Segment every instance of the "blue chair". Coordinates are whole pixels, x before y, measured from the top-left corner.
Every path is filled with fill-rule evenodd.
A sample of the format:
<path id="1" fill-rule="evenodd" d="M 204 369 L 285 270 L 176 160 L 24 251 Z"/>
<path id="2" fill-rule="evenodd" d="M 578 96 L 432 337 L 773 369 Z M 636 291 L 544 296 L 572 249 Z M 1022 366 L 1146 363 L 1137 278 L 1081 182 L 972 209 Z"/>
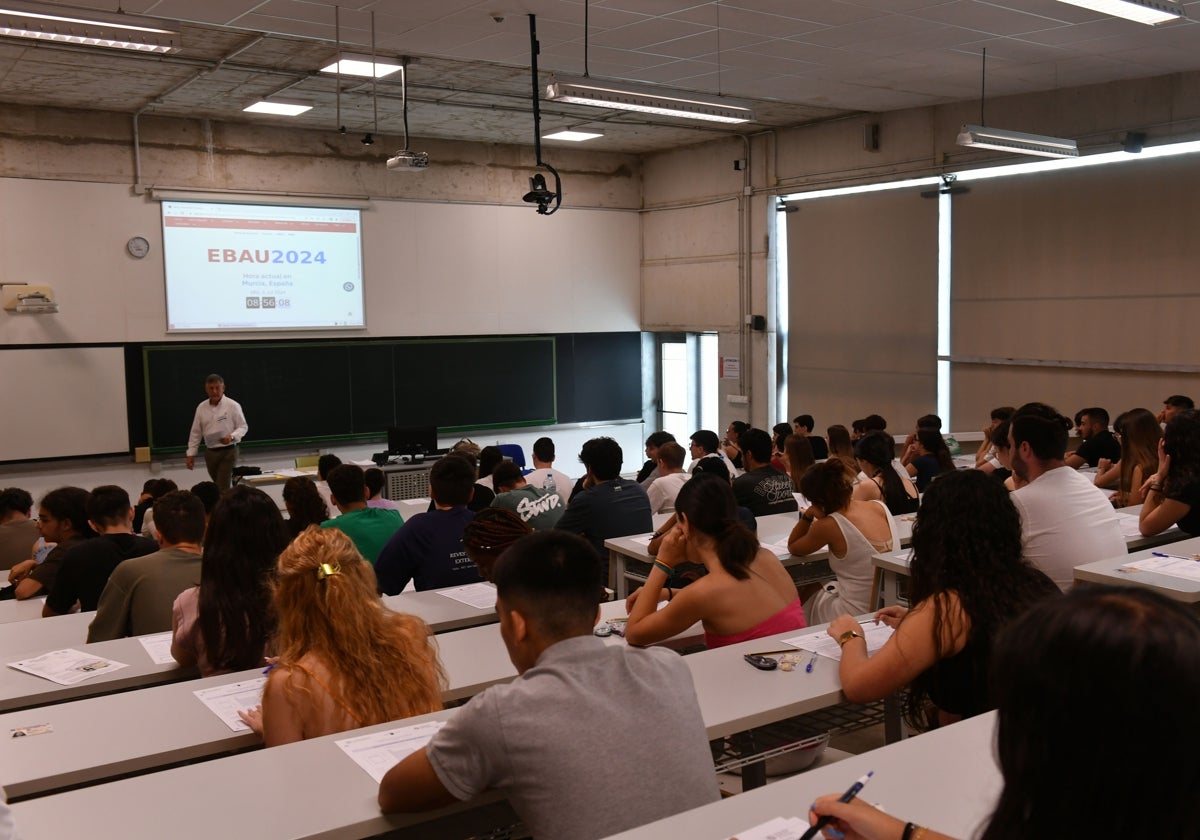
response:
<path id="1" fill-rule="evenodd" d="M 516 444 L 497 444 L 498 448 L 506 458 L 512 461 L 525 471 L 526 461 L 522 445 Z"/>

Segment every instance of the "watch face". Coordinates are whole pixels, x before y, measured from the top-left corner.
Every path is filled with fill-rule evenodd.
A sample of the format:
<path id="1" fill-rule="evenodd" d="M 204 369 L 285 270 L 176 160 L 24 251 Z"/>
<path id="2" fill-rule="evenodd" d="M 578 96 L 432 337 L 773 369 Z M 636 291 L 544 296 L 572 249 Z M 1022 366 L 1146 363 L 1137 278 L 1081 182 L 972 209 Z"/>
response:
<path id="1" fill-rule="evenodd" d="M 149 253 L 150 247 L 148 240 L 144 237 L 136 236 L 127 241 L 127 249 L 130 255 L 139 259 L 144 258 Z"/>

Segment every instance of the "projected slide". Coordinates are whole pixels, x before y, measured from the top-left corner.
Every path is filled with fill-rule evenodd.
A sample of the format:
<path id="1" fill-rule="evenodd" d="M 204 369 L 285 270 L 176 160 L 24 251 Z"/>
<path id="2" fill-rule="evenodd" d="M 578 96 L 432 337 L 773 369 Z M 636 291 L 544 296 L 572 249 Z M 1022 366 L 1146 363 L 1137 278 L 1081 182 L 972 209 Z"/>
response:
<path id="1" fill-rule="evenodd" d="M 361 328 L 365 326 L 362 275 L 360 210 L 352 209 L 165 201 L 162 205 L 168 332 Z"/>

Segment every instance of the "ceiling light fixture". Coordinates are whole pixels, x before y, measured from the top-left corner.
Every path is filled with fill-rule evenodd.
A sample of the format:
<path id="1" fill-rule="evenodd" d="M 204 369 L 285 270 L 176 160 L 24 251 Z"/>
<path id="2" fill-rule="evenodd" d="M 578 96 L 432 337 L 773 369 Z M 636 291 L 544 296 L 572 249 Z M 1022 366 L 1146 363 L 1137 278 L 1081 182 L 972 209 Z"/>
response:
<path id="1" fill-rule="evenodd" d="M 286 116 L 296 116 L 312 109 L 312 104 L 294 101 L 274 100 L 268 100 L 264 99 L 247 106 L 243 110 L 244 112 L 259 113 Z"/>
<path id="2" fill-rule="evenodd" d="M 403 65 L 391 60 L 386 60 L 364 54 L 348 53 L 339 53 L 329 64 L 321 68 L 320 72 L 355 76 L 367 78 L 383 78 L 400 70 Z"/>
<path id="3" fill-rule="evenodd" d="M 1053 158 L 1079 157 L 1076 140 L 1054 137 L 993 128 L 977 125 L 963 125 L 957 139 L 957 144 L 966 147 L 997 150 Z"/>
<path id="4" fill-rule="evenodd" d="M 987 127 L 984 118 L 984 109 L 986 98 L 986 47 L 981 54 L 981 76 L 980 121 L 978 125 L 967 124 L 962 126 L 956 140 L 957 145 L 970 148 L 990 149 L 1051 158 L 1080 157 L 1076 141 L 1069 139 Z"/>
<path id="5" fill-rule="evenodd" d="M 1181 3 L 1168 0 L 1058 0 L 1061 2 L 1148 25 L 1157 25 L 1184 18 L 1185 14 Z"/>
<path id="6" fill-rule="evenodd" d="M 575 142 L 579 142 L 599 138 L 604 136 L 602 132 L 594 131 L 586 131 L 568 128 L 555 132 L 542 135 L 542 139 L 549 140 L 558 140 Z"/>
<path id="7" fill-rule="evenodd" d="M 5 0 L 0 7 L 0 36 L 48 41 L 161 54 L 179 52 L 178 29 L 164 28 L 175 24 L 157 19 L 139 17 L 120 13 L 112 15 L 69 7 L 44 7 L 35 4 Z"/>
<path id="8" fill-rule="evenodd" d="M 553 78 L 547 87 L 546 96 L 548 100 L 566 103 L 731 124 L 738 124 L 754 121 L 753 113 L 747 101 L 712 97 L 645 86 L 611 82 L 600 82 L 590 78 L 562 78 Z"/>

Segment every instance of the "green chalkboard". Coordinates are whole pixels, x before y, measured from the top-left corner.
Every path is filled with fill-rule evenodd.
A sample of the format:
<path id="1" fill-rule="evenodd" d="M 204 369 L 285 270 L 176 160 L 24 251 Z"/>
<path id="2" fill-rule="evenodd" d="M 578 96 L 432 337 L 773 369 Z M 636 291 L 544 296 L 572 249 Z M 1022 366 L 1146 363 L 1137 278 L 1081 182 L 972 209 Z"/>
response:
<path id="1" fill-rule="evenodd" d="M 131 421 L 131 440 L 143 438 L 155 453 L 179 452 L 185 446 L 196 405 L 204 399 L 203 382 L 208 373 L 221 373 L 229 395 L 243 405 L 250 427 L 246 445 L 273 445 L 382 436 L 389 426 L 431 424 L 450 431 L 625 419 L 641 417 L 640 335 L 636 332 L 562 335 L 342 341 L 282 341 L 143 345 L 140 354 L 126 352 L 129 381 L 144 380 L 144 427 Z"/>

